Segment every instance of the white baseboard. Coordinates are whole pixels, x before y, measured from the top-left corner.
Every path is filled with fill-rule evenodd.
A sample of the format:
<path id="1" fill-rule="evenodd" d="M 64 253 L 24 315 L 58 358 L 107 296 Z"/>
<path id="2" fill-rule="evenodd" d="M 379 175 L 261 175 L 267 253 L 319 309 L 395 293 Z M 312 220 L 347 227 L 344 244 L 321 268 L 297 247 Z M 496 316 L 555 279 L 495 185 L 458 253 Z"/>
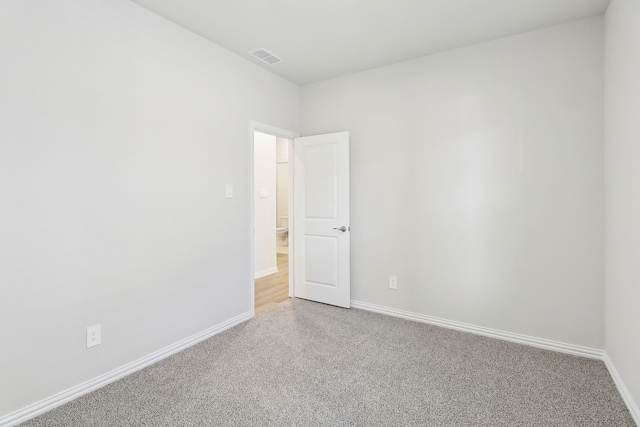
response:
<path id="1" fill-rule="evenodd" d="M 68 402 L 155 363 L 169 356 L 194 345 L 232 327 L 251 319 L 253 315 L 247 312 L 198 333 L 128 364 L 74 387 L 15 412 L 0 418 L 0 427 L 11 427 L 35 417 L 56 407 Z"/>
<path id="2" fill-rule="evenodd" d="M 254 273 L 254 279 L 256 279 L 270 275 L 278 272 L 278 270 L 277 266 L 271 268 L 262 270 Z"/>
<path id="3" fill-rule="evenodd" d="M 137 371 L 198 343 L 225 330 L 251 319 L 253 315 L 247 312 L 219 324 L 155 352 L 124 366 L 15 412 L 0 418 L 0 427 L 12 427 L 28 420 Z M 611 360 L 605 351 L 547 340 L 473 325 L 367 303 L 351 300 L 351 307 L 356 308 L 466 332 L 575 355 L 603 360 L 636 424 L 640 427 L 640 411 L 614 366 Z"/>
<path id="4" fill-rule="evenodd" d="M 640 410 L 617 371 L 611 360 L 606 352 L 604 352 L 603 360 L 610 374 L 632 417 L 636 425 L 640 426 Z"/>
<path id="5" fill-rule="evenodd" d="M 392 316 L 462 331 L 517 343 L 584 357 L 602 360 L 608 370 L 636 425 L 640 426 L 640 410 L 623 382 L 611 360 L 605 351 L 596 349 L 569 344 L 488 328 L 406 311 L 352 300 L 351 307 Z"/>
<path id="6" fill-rule="evenodd" d="M 544 339 L 488 328 L 411 312 L 352 300 L 351 307 L 356 308 L 411 320 L 484 336 L 513 342 L 550 350 L 596 359 L 603 359 L 604 351 L 596 349 Z"/>

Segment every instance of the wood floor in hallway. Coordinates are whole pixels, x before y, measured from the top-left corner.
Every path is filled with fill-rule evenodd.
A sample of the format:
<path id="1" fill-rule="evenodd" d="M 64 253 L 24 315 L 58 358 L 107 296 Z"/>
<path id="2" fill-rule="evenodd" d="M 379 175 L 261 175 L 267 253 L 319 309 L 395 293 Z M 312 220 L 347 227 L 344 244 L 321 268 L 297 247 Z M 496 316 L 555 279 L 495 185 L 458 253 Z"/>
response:
<path id="1" fill-rule="evenodd" d="M 285 301 L 289 298 L 288 294 L 289 290 L 288 277 L 289 259 L 288 254 L 283 254 L 277 253 L 278 272 L 255 280 L 255 314 L 269 309 L 280 303 Z"/>

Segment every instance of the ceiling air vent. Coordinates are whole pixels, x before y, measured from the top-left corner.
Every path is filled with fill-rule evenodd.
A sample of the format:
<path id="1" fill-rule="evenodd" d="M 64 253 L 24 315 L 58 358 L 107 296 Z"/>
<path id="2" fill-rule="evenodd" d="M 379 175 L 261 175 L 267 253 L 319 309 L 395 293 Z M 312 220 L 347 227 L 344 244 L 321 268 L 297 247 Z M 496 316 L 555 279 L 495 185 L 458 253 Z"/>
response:
<path id="1" fill-rule="evenodd" d="M 248 53 L 252 56 L 261 61 L 267 64 L 272 65 L 282 61 L 282 59 L 274 55 L 270 52 L 265 49 L 257 49 Z"/>

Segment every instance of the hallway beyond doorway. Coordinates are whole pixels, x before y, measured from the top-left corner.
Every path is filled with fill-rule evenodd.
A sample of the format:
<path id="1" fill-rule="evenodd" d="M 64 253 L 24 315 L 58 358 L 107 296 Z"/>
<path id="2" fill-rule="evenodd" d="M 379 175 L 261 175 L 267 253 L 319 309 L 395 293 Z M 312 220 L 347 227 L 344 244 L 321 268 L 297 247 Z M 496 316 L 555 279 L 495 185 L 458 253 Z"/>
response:
<path id="1" fill-rule="evenodd" d="M 288 276 L 289 262 L 289 258 L 288 254 L 277 253 L 277 258 L 278 272 L 255 280 L 255 314 L 269 309 L 289 299 L 289 281 Z"/>

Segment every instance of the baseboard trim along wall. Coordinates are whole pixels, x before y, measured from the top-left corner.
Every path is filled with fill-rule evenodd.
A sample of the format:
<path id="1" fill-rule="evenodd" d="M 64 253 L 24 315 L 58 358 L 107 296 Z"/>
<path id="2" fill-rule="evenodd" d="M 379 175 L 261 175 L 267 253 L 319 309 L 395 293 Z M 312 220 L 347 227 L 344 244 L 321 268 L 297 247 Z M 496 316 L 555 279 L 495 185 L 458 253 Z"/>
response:
<path id="1" fill-rule="evenodd" d="M 579 356 L 603 360 L 631 415 L 636 424 L 640 427 L 640 411 L 614 366 L 611 360 L 605 351 L 497 330 L 439 318 L 378 305 L 352 300 L 351 307 L 433 325 L 522 344 Z M 88 393 L 153 364 L 193 345 L 244 322 L 251 319 L 253 315 L 247 312 L 214 326 L 112 371 L 20 410 L 0 418 L 0 427 L 12 427 L 28 420 Z"/>
<path id="2" fill-rule="evenodd" d="M 601 350 L 569 344 L 498 330 L 435 317 L 377 305 L 351 300 L 352 307 L 420 322 L 471 333 L 541 348 L 584 357 L 599 359 L 603 359 L 604 352 Z"/>
<path id="3" fill-rule="evenodd" d="M 253 315 L 247 312 L 191 336 L 130 363 L 77 386 L 71 388 L 18 411 L 0 418 L 0 427 L 11 427 L 19 424 L 61 405 L 142 369 L 224 331 L 239 324 L 251 319 Z"/>
<path id="4" fill-rule="evenodd" d="M 256 272 L 255 271 L 254 278 L 255 279 L 256 279 L 267 276 L 273 274 L 278 273 L 278 269 L 277 267 L 274 267 L 267 269 Z"/>
<path id="5" fill-rule="evenodd" d="M 351 307 L 415 321 L 485 336 L 517 343 L 584 357 L 602 360 L 605 364 L 628 409 L 636 424 L 640 427 L 640 411 L 610 359 L 605 351 L 586 347 L 507 332 L 439 318 L 378 305 L 352 300 Z"/>
<path id="6" fill-rule="evenodd" d="M 626 404 L 629 411 L 633 419 L 637 426 L 640 426 L 640 410 L 638 406 L 632 397 L 622 379 L 619 375 L 612 361 L 608 355 L 605 350 L 603 360 L 610 374 L 614 381 L 619 392 Z"/>

